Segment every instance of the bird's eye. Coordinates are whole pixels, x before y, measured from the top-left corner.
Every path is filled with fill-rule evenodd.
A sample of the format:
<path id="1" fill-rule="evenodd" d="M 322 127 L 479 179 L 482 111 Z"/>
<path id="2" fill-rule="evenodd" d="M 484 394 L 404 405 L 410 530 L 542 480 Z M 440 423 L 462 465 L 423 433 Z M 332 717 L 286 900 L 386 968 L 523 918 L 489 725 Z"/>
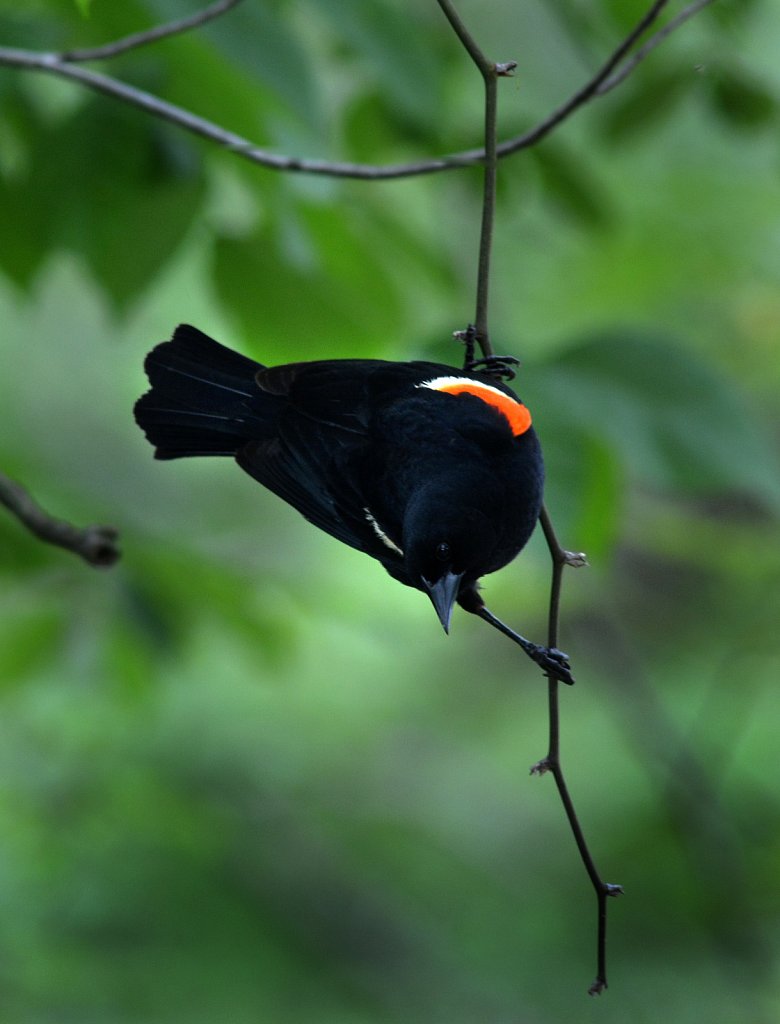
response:
<path id="1" fill-rule="evenodd" d="M 450 556 L 450 545 L 445 542 L 440 542 L 436 548 L 436 557 L 441 561 L 447 561 Z"/>

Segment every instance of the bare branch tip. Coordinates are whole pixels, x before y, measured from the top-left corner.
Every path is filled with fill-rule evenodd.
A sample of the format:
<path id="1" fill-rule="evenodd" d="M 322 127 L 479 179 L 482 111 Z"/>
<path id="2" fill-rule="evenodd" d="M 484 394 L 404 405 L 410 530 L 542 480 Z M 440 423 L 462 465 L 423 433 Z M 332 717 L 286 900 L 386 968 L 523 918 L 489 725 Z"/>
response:
<path id="1" fill-rule="evenodd" d="M 113 526 L 97 525 L 80 528 L 68 522 L 50 515 L 39 505 L 22 485 L 0 473 L 0 503 L 8 509 L 11 514 L 37 538 L 75 553 L 91 565 L 105 567 L 115 564 L 120 556 L 117 531 Z"/>
<path id="2" fill-rule="evenodd" d="M 587 993 L 592 996 L 601 995 L 608 987 L 606 979 L 601 978 L 597 978 L 589 988 Z"/>
<path id="3" fill-rule="evenodd" d="M 122 557 L 118 544 L 118 532 L 114 527 L 96 525 L 84 528 L 82 542 L 75 550 L 91 565 L 102 568 L 106 568 L 115 564 Z"/>

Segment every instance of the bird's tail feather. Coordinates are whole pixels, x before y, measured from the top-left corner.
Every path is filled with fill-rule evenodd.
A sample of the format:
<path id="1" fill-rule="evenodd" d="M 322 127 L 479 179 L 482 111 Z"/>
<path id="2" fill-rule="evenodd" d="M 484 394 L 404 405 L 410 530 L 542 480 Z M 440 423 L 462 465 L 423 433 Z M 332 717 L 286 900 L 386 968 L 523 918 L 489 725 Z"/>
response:
<path id="1" fill-rule="evenodd" d="M 198 455 L 234 455 L 251 437 L 257 437 L 261 425 L 253 398 L 257 395 L 254 377 L 262 365 L 225 347 L 191 325 L 179 325 L 172 339 L 157 346 L 146 358 L 145 367 L 152 388 L 134 405 L 135 419 L 155 448 L 155 458 L 168 459 Z"/>

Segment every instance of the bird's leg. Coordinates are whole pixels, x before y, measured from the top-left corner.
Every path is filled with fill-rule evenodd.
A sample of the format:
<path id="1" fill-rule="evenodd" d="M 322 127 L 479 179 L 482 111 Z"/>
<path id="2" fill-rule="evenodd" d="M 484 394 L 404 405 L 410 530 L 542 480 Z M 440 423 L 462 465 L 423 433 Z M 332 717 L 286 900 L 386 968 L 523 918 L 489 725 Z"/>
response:
<path id="1" fill-rule="evenodd" d="M 571 685 L 575 681 L 571 673 L 569 661 L 567 655 L 558 649 L 536 644 L 528 640 L 513 630 L 491 613 L 484 605 L 475 613 L 518 644 L 531 659 L 547 674 L 553 676 L 562 682 Z"/>
<path id="2" fill-rule="evenodd" d="M 522 649 L 547 675 L 555 677 L 562 682 L 570 685 L 574 683 L 567 655 L 560 650 L 533 643 L 509 627 L 489 611 L 476 591 L 470 591 L 461 596 L 459 603 L 466 610 L 480 617 L 519 645 Z"/>

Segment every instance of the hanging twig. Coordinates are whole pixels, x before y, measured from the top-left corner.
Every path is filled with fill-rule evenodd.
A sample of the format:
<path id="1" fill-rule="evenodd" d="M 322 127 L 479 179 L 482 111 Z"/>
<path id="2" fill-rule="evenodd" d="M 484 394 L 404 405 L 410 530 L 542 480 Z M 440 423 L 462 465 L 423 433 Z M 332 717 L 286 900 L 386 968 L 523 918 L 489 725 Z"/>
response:
<path id="1" fill-rule="evenodd" d="M 121 557 L 117 544 L 118 532 L 111 526 L 96 525 L 80 528 L 60 519 L 51 516 L 38 505 L 23 486 L 0 473 L 0 502 L 34 535 L 45 542 L 59 546 L 77 554 L 93 566 L 106 567 L 114 564 Z"/>
<path id="2" fill-rule="evenodd" d="M 438 0 L 439 5 L 465 49 L 482 75 L 485 89 L 485 151 L 482 220 L 477 278 L 476 321 L 464 332 L 457 332 L 467 344 L 467 366 L 474 340 L 478 341 L 486 358 L 492 356 L 488 326 L 488 299 L 491 249 L 496 197 L 496 122 L 498 77 L 512 73 L 516 63 L 495 64 L 486 58 L 449 0 Z M 619 886 L 602 881 L 592 857 L 566 783 L 560 756 L 559 676 L 548 670 L 549 746 L 547 756 L 532 768 L 532 773 L 540 775 L 548 771 L 552 774 L 581 858 L 597 896 L 597 976 L 588 991 L 597 995 L 607 987 L 606 948 L 607 898 L 623 891 Z M 579 566 L 586 564 L 585 554 L 565 551 L 558 542 L 547 510 L 543 507 L 540 520 L 551 555 L 553 568 L 548 629 L 548 648 L 557 653 L 560 598 L 563 570 L 566 565 Z M 485 608 L 480 613 L 500 629 L 506 630 Z M 660 1 L 652 9 L 657 13 L 664 4 Z"/>
<path id="3" fill-rule="evenodd" d="M 479 250 L 474 337 L 486 359 L 493 354 L 488 329 L 488 306 L 492 241 L 496 194 L 497 156 L 497 90 L 498 78 L 510 76 L 517 65 L 514 61 L 498 64 L 492 62 L 487 59 L 451 4 L 448 0 L 438 0 L 440 7 L 483 78 L 485 93 L 484 136 L 483 207 Z"/>
<path id="4" fill-rule="evenodd" d="M 678 28 L 705 7 L 714 2 L 714 0 L 696 0 L 685 8 L 641 46 L 636 51 L 621 67 L 602 81 L 597 90 L 597 95 L 601 97 L 623 82 L 639 63 L 643 60 L 659 45 Z"/>
<path id="5" fill-rule="evenodd" d="M 301 158 L 272 153 L 215 123 L 110 76 L 81 67 L 74 61 L 73 54 L 81 61 L 90 50 L 53 53 L 5 47 L 0 47 L 0 66 L 45 72 L 75 82 L 141 109 L 233 152 L 239 157 L 272 170 L 365 180 L 388 180 L 440 172 L 480 164 L 485 158 L 485 148 L 468 150 L 442 157 L 391 165 L 377 165 Z M 623 81 L 654 48 L 685 21 L 713 0 L 698 0 L 652 37 L 628 60 L 628 51 L 657 19 L 668 0 L 657 0 L 637 26 L 620 44 L 600 69 L 564 103 L 528 131 L 504 141 L 496 148 L 496 159 L 501 159 L 537 144 L 578 109 Z M 118 53 L 153 40 L 151 30 L 92 50 L 105 57 L 112 55 L 112 47 L 119 47 Z M 161 38 L 184 30 L 179 22 L 163 27 Z M 185 27 L 190 27 L 191 19 L 184 19 Z"/>
<path id="6" fill-rule="evenodd" d="M 593 886 L 597 900 L 597 975 L 589 990 L 590 995 L 600 994 L 607 986 L 606 949 L 607 899 L 623 892 L 621 886 L 603 881 L 597 869 L 583 832 L 564 776 L 560 754 L 560 741 L 559 684 L 557 679 L 548 675 L 549 743 L 547 755 L 530 769 L 532 774 L 539 776 L 549 771 L 553 776 L 584 866 Z M 548 626 L 548 646 L 557 648 L 560 599 L 563 572 L 566 566 L 579 567 L 586 564 L 585 554 L 566 551 L 559 543 L 546 508 L 542 507 L 540 521 L 550 552 L 553 565 Z"/>

